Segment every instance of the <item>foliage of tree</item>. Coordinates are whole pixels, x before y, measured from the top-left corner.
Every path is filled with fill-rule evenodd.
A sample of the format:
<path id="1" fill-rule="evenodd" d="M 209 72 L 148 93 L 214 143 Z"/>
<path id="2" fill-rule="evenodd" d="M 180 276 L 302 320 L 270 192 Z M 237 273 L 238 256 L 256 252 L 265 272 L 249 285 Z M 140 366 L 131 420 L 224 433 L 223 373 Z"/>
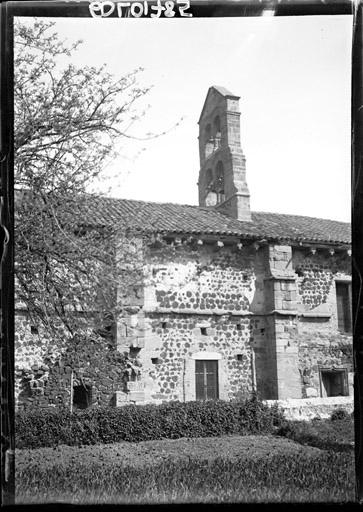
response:
<path id="1" fill-rule="evenodd" d="M 91 215 L 89 207 L 93 197 L 86 193 L 90 183 L 100 175 L 107 160 L 115 157 L 115 143 L 128 136 L 128 128 L 143 114 L 137 104 L 149 90 L 138 85 L 140 68 L 116 79 L 102 67 L 76 67 L 70 59 L 80 42 L 69 44 L 60 40 L 51 23 L 37 20 L 32 24 L 15 23 L 14 81 L 16 221 L 15 225 L 16 251 L 16 292 L 17 304 L 23 304 L 35 325 L 41 324 L 54 339 L 64 337 L 64 331 L 69 338 L 80 339 L 97 327 L 99 332 L 105 318 L 114 319 L 117 313 L 116 288 L 121 285 L 126 289 L 129 284 L 134 287 L 140 275 L 137 265 L 126 273 L 122 261 L 128 258 L 127 249 L 115 251 L 115 239 L 121 240 L 117 227 L 97 225 Z M 106 324 L 104 334 L 109 331 Z"/>

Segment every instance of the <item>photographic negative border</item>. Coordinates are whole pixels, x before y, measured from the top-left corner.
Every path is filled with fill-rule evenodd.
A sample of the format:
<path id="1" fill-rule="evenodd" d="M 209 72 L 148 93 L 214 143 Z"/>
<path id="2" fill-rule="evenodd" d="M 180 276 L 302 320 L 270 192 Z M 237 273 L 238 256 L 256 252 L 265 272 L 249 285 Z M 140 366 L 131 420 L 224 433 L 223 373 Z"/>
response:
<path id="1" fill-rule="evenodd" d="M 1 400 L 2 443 L 1 448 L 2 487 L 2 501 L 4 505 L 14 504 L 14 457 L 15 443 L 14 420 L 14 231 L 13 120 L 13 16 L 82 17 L 91 17 L 90 2 L 82 0 L 54 0 L 2 1 L 0 8 L 0 95 L 1 105 L 0 138 L 1 190 L 0 199 L 1 239 L 2 250 L 1 263 L 1 334 L 2 342 L 1 377 L 2 381 Z M 329 15 L 353 14 L 352 81 L 352 100 L 351 104 L 352 122 L 352 270 L 354 382 L 355 433 L 356 495 L 359 502 L 363 502 L 363 417 L 363 292 L 362 288 L 363 274 L 363 94 L 362 86 L 363 70 L 363 0 L 190 0 L 188 11 L 193 17 L 261 16 L 268 10 L 275 16 Z M 108 17 L 118 17 L 117 8 Z M 175 17 L 182 17 L 181 12 L 176 12 Z M 156 0 L 145 0 L 154 5 Z"/>

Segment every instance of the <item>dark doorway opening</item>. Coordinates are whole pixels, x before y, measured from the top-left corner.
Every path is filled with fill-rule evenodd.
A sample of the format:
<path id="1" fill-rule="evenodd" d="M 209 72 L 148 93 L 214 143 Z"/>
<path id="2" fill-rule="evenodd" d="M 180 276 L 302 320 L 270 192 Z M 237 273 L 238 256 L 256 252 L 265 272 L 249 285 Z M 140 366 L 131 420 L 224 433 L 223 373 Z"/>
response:
<path id="1" fill-rule="evenodd" d="M 80 409 L 85 409 L 91 406 L 92 402 L 92 385 L 78 385 L 73 387 L 73 407 Z"/>
<path id="2" fill-rule="evenodd" d="M 348 388 L 347 369 L 320 369 L 321 391 L 321 397 L 345 396 L 349 395 Z"/>

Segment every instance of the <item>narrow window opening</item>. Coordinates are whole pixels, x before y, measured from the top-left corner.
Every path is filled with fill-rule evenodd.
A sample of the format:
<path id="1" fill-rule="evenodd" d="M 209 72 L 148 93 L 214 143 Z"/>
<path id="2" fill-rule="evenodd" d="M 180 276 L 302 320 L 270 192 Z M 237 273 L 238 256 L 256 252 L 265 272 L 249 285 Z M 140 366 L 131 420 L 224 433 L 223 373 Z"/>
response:
<path id="1" fill-rule="evenodd" d="M 35 335 L 38 334 L 38 329 L 37 327 L 32 325 L 30 328 L 31 332 L 31 334 Z"/>
<path id="2" fill-rule="evenodd" d="M 205 336 L 209 333 L 207 333 L 207 329 L 206 327 L 202 327 L 201 330 L 201 334 Z"/>
<path id="3" fill-rule="evenodd" d="M 211 137 L 211 124 L 207 124 L 205 128 L 205 140 L 208 141 Z"/>
<path id="4" fill-rule="evenodd" d="M 152 365 L 153 364 L 155 365 L 159 363 L 159 359 L 158 357 L 155 357 L 151 358 Z"/>
<path id="5" fill-rule="evenodd" d="M 350 283 L 338 282 L 336 284 L 337 315 L 338 323 L 338 329 L 343 332 L 350 333 L 352 330 L 351 303 Z"/>
<path id="6" fill-rule="evenodd" d="M 167 327 L 167 323 L 165 320 L 161 325 L 162 329 L 166 329 Z"/>
<path id="7" fill-rule="evenodd" d="M 85 409 L 91 406 L 92 402 L 92 385 L 78 385 L 73 387 L 73 407 L 80 409 Z"/>
<path id="8" fill-rule="evenodd" d="M 208 158 L 212 153 L 214 148 L 213 147 L 213 141 L 211 131 L 211 126 L 212 125 L 208 124 L 205 129 L 205 158 Z"/>
<path id="9" fill-rule="evenodd" d="M 242 358 L 242 354 L 237 354 L 236 358 L 237 358 L 238 361 L 242 361 L 243 359 Z"/>
<path id="10" fill-rule="evenodd" d="M 206 172 L 206 186 L 209 187 L 211 186 L 213 180 L 213 176 L 211 168 L 210 170 L 209 168 Z"/>
<path id="11" fill-rule="evenodd" d="M 217 115 L 214 119 L 214 130 L 216 137 L 220 137 L 221 127 L 220 117 L 218 116 Z"/>
<path id="12" fill-rule="evenodd" d="M 221 133 L 221 128 L 220 117 L 218 116 L 216 116 L 214 120 L 214 149 L 216 150 L 220 147 Z"/>

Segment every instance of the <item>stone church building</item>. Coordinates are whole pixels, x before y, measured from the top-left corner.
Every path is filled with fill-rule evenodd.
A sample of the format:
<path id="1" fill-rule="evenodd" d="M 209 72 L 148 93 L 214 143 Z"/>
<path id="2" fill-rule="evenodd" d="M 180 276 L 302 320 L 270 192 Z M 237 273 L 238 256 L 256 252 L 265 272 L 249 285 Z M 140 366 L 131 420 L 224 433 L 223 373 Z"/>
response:
<path id="1" fill-rule="evenodd" d="M 98 197 L 94 202 L 95 222 L 105 225 L 127 219 L 129 226 L 154 236 L 154 243 L 145 247 L 142 236 L 136 241 L 143 268 L 143 286 L 137 297 L 130 297 L 127 312 L 118 318 L 115 336 L 115 350 L 138 358 L 141 372 L 124 386 L 118 385 L 109 371 L 106 384 L 90 369 L 84 370 L 88 383 L 88 404 L 115 405 L 153 403 L 174 400 L 239 400 L 256 392 L 262 399 L 299 401 L 320 404 L 352 404 L 353 394 L 350 225 L 342 222 L 299 216 L 250 211 L 250 196 L 246 178 L 246 160 L 241 146 L 239 97 L 222 87 L 213 86 L 209 89 L 199 120 L 199 206 L 154 203 Z M 17 326 L 23 342 L 18 342 L 16 359 L 20 372 L 26 363 L 41 369 L 41 352 L 33 359 L 31 335 L 25 321 Z M 53 370 L 48 367 L 39 377 L 33 374 L 32 381 L 42 379 L 44 391 Z M 51 394 L 41 391 L 43 405 L 54 405 Z"/>

